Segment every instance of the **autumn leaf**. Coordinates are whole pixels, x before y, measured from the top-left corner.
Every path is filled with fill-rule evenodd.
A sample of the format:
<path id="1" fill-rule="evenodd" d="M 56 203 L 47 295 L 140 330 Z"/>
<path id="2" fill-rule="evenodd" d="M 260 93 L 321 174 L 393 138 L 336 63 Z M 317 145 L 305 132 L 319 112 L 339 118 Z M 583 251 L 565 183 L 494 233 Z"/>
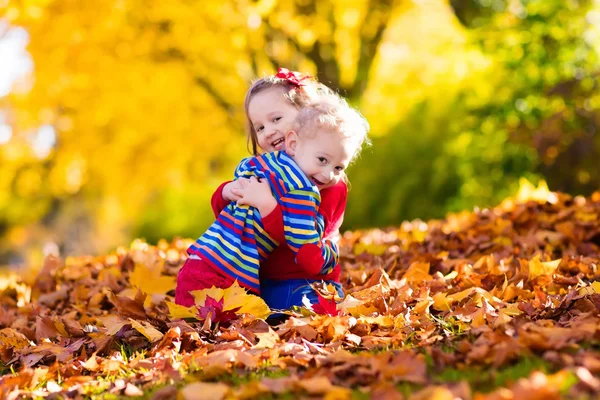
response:
<path id="1" fill-rule="evenodd" d="M 411 264 L 405 273 L 403 277 L 409 283 L 418 283 L 429 280 L 433 277 L 429 274 L 430 263 L 414 262 L 416 263 Z"/>
<path id="2" fill-rule="evenodd" d="M 129 321 L 134 329 L 141 333 L 152 343 L 159 340 L 163 337 L 163 333 L 157 330 L 156 328 L 146 321 L 137 321 L 129 317 Z"/>
<path id="3" fill-rule="evenodd" d="M 196 382 L 187 385 L 179 391 L 178 398 L 185 400 L 223 400 L 230 390 L 226 384 L 222 383 L 214 383 Z"/>
<path id="4" fill-rule="evenodd" d="M 236 312 L 239 308 L 232 309 L 224 311 L 223 307 L 224 303 L 223 297 L 218 301 L 209 296 L 207 296 L 204 304 L 198 307 L 198 317 L 202 320 L 210 319 L 213 322 L 222 323 L 226 323 L 232 320 L 237 318 Z"/>
<path id="5" fill-rule="evenodd" d="M 365 302 L 355 298 L 350 294 L 347 294 L 343 301 L 338 304 L 338 308 L 341 310 L 346 310 L 350 314 L 357 317 L 363 315 L 369 315 L 378 311 L 378 309 L 375 305 L 371 304 L 365 305 Z"/>
<path id="6" fill-rule="evenodd" d="M 195 306 L 187 307 L 171 302 L 167 301 L 166 303 L 168 307 L 169 311 L 169 316 L 174 319 L 179 318 L 193 318 L 197 319 L 198 315 L 198 311 Z"/>
<path id="7" fill-rule="evenodd" d="M 270 314 L 270 310 L 262 298 L 248 293 L 236 281 L 233 285 L 226 289 L 222 289 L 214 287 L 206 289 L 191 292 L 195 299 L 196 306 L 200 307 L 205 304 L 208 297 L 218 301 L 223 300 L 223 311 L 235 310 L 239 314 L 251 314 L 258 318 L 265 318 Z"/>
<path id="8" fill-rule="evenodd" d="M 21 333 L 12 328 L 4 328 L 0 330 L 0 347 L 10 348 L 21 349 L 30 345 L 29 339 Z"/>
<path id="9" fill-rule="evenodd" d="M 314 304 L 310 302 L 310 301 L 306 295 L 304 295 L 302 301 L 304 306 L 311 310 L 317 314 L 336 316 L 340 314 L 340 310 L 337 309 L 337 304 L 334 299 L 326 299 L 319 293 L 317 293 L 318 303 Z"/>
<path id="10" fill-rule="evenodd" d="M 579 294 L 582 295 L 589 294 L 593 294 L 595 293 L 600 294 L 600 281 L 596 281 L 591 283 L 591 285 L 584 287 L 579 290 Z"/>
<path id="11" fill-rule="evenodd" d="M 176 282 L 176 277 L 161 275 L 162 267 L 149 268 L 142 264 L 136 264 L 133 271 L 130 275 L 129 279 L 132 287 L 138 288 L 143 292 L 150 295 L 155 294 L 164 294 L 174 289 Z"/>
<path id="12" fill-rule="evenodd" d="M 557 268 L 563 259 L 559 259 L 547 262 L 540 262 L 540 256 L 539 254 L 529 261 L 528 266 L 528 276 L 529 282 L 536 278 L 543 275 L 546 276 L 552 275 Z"/>

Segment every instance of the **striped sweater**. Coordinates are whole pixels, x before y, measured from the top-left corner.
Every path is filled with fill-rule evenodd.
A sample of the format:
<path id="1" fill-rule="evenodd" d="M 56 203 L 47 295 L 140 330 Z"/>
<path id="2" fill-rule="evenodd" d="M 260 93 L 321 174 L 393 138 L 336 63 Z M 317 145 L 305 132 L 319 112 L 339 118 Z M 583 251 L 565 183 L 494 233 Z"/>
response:
<path id="1" fill-rule="evenodd" d="M 282 210 L 285 240 L 287 245 L 296 255 L 296 261 L 302 268 L 313 273 L 330 273 L 337 264 L 337 248 L 332 241 L 322 239 L 324 227 L 323 218 L 317 213 L 320 203 L 320 197 L 318 189 L 304 174 L 290 156 L 283 152 L 272 152 L 260 156 L 246 158 L 236 168 L 235 179 L 252 177 L 265 178 L 269 183 L 272 191 Z M 231 202 L 220 214 L 217 219 L 208 229 L 188 250 L 189 255 L 197 255 L 224 274 L 238 280 L 241 285 L 256 293 L 260 293 L 259 277 L 259 266 L 280 243 L 274 239 L 265 231 L 260 214 L 256 208 Z"/>

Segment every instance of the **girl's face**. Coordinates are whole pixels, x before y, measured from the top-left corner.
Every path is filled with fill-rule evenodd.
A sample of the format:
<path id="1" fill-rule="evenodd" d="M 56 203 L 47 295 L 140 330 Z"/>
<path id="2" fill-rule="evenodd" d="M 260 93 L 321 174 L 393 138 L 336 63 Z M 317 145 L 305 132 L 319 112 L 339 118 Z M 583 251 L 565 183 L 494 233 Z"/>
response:
<path id="1" fill-rule="evenodd" d="M 256 133 L 259 147 L 265 152 L 285 150 L 284 136 L 291 128 L 299 111 L 284 96 L 284 91 L 279 88 L 273 88 L 262 91 L 253 96 L 248 105 L 248 117 Z"/>

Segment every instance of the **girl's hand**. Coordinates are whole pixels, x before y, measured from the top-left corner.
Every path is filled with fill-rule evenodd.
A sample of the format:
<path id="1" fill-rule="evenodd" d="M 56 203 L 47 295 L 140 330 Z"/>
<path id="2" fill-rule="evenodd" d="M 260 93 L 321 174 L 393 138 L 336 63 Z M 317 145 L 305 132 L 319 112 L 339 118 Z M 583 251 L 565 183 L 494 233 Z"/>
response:
<path id="1" fill-rule="evenodd" d="M 246 178 L 240 178 L 236 180 L 228 183 L 223 187 L 222 194 L 223 199 L 230 202 L 239 200 L 240 196 L 235 193 L 234 190 L 243 188 L 245 181 L 250 181 Z"/>
<path id="2" fill-rule="evenodd" d="M 257 208 L 262 216 L 268 215 L 277 206 L 277 202 L 271 191 L 269 184 L 266 180 L 259 181 L 256 177 L 251 177 L 250 179 L 240 183 L 242 188 L 236 188 L 231 190 L 239 197 L 236 204 L 243 205 L 248 205 Z"/>

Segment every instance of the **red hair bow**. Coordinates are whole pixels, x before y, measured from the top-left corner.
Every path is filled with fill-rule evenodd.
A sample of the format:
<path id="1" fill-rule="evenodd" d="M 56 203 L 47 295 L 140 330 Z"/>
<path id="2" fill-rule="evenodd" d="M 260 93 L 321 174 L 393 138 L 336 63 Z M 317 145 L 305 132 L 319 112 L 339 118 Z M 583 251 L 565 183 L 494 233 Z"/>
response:
<path id="1" fill-rule="evenodd" d="M 278 68 L 277 74 L 275 76 L 278 78 L 284 79 L 293 84 L 299 86 L 306 86 L 309 82 L 312 77 L 310 75 L 302 76 L 301 72 L 290 71 L 285 68 Z"/>

